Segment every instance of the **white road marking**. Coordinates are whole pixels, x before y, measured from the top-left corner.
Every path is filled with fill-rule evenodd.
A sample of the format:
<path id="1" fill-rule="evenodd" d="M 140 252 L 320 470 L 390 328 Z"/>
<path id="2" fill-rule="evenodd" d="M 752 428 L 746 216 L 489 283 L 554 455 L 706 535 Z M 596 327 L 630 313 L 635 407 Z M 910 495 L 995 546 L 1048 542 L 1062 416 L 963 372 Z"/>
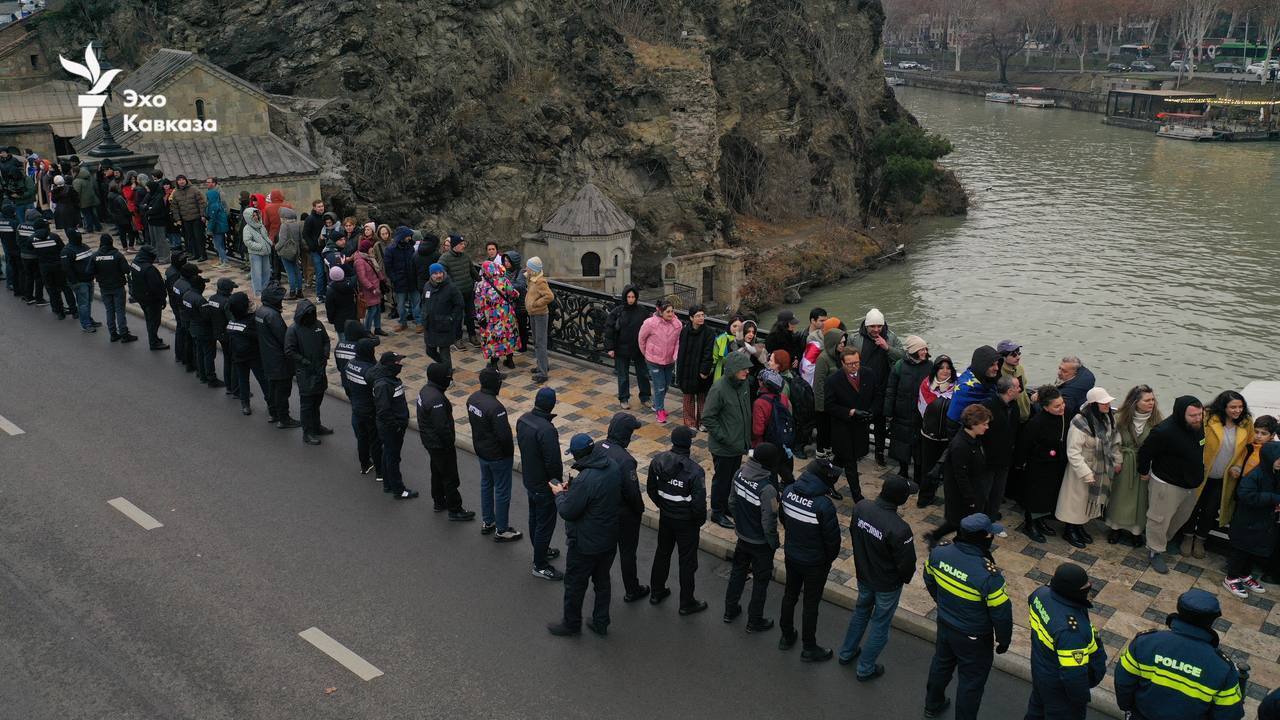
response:
<path id="1" fill-rule="evenodd" d="M 365 681 L 381 676 L 383 672 L 316 627 L 312 627 L 299 633 L 301 637 Z"/>
<path id="2" fill-rule="evenodd" d="M 107 501 L 110 505 L 135 522 L 145 530 L 150 530 L 163 527 L 163 524 L 159 522 L 153 517 L 139 508 L 128 500 L 121 497 Z"/>
<path id="3" fill-rule="evenodd" d="M 11 436 L 26 434 L 23 430 L 3 416 L 0 416 L 0 429 L 1 429 Z"/>

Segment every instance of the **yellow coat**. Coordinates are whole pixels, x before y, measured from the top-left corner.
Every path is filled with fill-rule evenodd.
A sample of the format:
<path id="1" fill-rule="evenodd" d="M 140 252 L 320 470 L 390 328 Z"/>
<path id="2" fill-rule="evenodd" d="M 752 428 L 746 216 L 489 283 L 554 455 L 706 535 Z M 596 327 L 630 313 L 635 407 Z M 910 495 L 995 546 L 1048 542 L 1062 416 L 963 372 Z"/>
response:
<path id="1" fill-rule="evenodd" d="M 1221 495 L 1219 499 L 1218 525 L 1225 526 L 1229 524 L 1235 503 L 1235 491 L 1241 475 L 1232 476 L 1230 468 L 1242 469 L 1246 448 L 1253 440 L 1253 419 L 1245 419 L 1237 428 L 1235 439 L 1235 447 L 1228 470 L 1223 479 Z M 1222 421 L 1213 415 L 1206 413 L 1203 458 L 1205 477 L 1206 481 L 1214 459 L 1217 455 L 1224 439 L 1224 427 Z"/>

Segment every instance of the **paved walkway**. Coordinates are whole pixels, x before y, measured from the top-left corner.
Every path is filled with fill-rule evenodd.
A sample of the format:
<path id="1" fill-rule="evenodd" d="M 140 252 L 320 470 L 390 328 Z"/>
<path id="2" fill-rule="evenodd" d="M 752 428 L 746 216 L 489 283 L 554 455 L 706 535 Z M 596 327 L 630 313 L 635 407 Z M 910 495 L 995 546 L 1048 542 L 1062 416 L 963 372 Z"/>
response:
<path id="1" fill-rule="evenodd" d="M 1280 683 L 1280 610 L 1271 596 L 1254 596 L 1242 602 L 1222 589 L 1224 559 L 1213 553 L 1207 559 L 1176 558 L 1166 576 L 1149 569 L 1144 550 L 1105 543 L 1105 527 L 1093 526 L 1094 543 L 1085 550 L 1077 550 L 1058 537 L 1040 545 L 1012 530 L 1008 539 L 997 539 L 995 557 L 1007 578 L 1017 626 L 1009 653 L 997 657 L 997 668 L 1027 678 L 1031 635 L 1027 626 L 1026 597 L 1038 586 L 1047 582 L 1058 564 L 1068 560 L 1086 567 L 1095 583 L 1093 616 L 1112 668 L 1129 640 L 1139 631 L 1162 626 L 1180 593 L 1195 586 L 1218 595 L 1225 615 L 1217 622 L 1222 650 L 1253 666 L 1247 701 L 1249 717 L 1256 713 L 1257 702 Z M 564 445 L 573 433 L 586 432 L 601 440 L 610 418 L 617 412 L 615 377 L 610 370 L 554 354 L 548 383 L 557 393 L 556 421 Z M 448 394 L 454 402 L 460 446 L 470 451 L 472 445 L 464 409 L 466 397 L 479 386 L 478 373 L 486 365 L 478 349 L 454 354 L 454 382 Z M 903 593 L 895 626 L 930 639 L 933 635 L 934 607 L 919 572 Z M 826 596 L 834 602 L 850 608 L 857 593 L 848 527 L 851 503 L 847 496 L 840 504 L 843 549 L 829 576 Z M 421 336 L 411 331 L 384 338 L 379 351 L 394 350 L 406 356 L 401 378 L 414 395 L 426 381 L 427 358 Z M 500 396 L 514 419 L 530 409 L 538 386 L 529 380 L 533 353 L 516 356 L 516 370 L 509 370 Z M 633 400 L 634 412 L 645 424 L 636 434 L 630 448 L 639 461 L 642 483 L 649 457 L 668 448 L 669 431 L 680 421 L 678 411 L 670 425 L 662 426 Z M 709 523 L 702 530 L 702 549 L 725 558 L 731 554 L 735 540 L 733 532 Z M 919 509 L 912 500 L 902 512 L 919 535 L 941 522 L 941 506 Z M 215 263 L 204 263 L 211 293 L 216 277 L 232 277 L 248 293 L 248 272 L 237 267 L 218 270 Z M 865 460 L 860 467 L 864 494 L 874 498 L 886 471 Z M 1100 710 L 1118 716 L 1111 690 L 1114 673 L 1111 669 L 1099 692 L 1094 692 L 1094 704 Z M 704 436 L 694 442 L 694 457 L 703 463 L 710 484 L 711 464 Z M 329 368 L 331 396 L 344 397 L 332 362 Z M 785 577 L 779 550 L 775 577 Z M 670 408 L 680 408 L 679 393 L 667 401 Z M 656 526 L 656 513 L 651 506 L 646 522 Z M 291 322 L 293 301 L 286 301 L 286 320 Z M 384 330 L 391 331 L 398 322 L 384 319 Z M 917 552 L 922 559 L 928 551 L 918 539 Z M 842 637 L 824 638 L 827 645 L 838 645 Z M 1005 508 L 1005 518 L 1017 517 L 1011 505 Z M 173 327 L 172 319 L 165 309 L 165 325 Z M 715 608 L 720 599 L 706 598 Z M 1280 585 L 1272 591 L 1280 600 Z M 141 314 L 135 304 L 129 310 Z M 425 487 L 426 477 L 416 483 Z"/>

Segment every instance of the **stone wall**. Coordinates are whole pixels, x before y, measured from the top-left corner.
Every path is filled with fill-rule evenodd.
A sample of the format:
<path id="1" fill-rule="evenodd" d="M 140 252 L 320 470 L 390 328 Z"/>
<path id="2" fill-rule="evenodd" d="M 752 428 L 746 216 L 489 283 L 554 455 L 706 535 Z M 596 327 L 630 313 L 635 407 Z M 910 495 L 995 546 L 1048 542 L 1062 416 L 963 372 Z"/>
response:
<path id="1" fill-rule="evenodd" d="M 160 92 L 166 97 L 167 104 L 163 109 L 143 108 L 137 110 L 141 117 L 162 117 L 168 119 L 197 119 L 196 101 L 204 101 L 204 118 L 218 121 L 218 133 L 249 136 L 262 136 L 270 133 L 270 121 L 267 102 L 261 97 L 212 74 L 197 66 L 175 79 Z"/>
<path id="2" fill-rule="evenodd" d="M 318 178 L 313 176 L 304 178 L 276 178 L 252 179 L 221 182 L 221 188 L 228 204 L 228 208 L 238 208 L 238 195 L 241 190 L 246 190 L 251 193 L 261 193 L 265 195 L 272 189 L 281 189 L 287 200 L 299 214 L 310 211 L 312 201 L 321 197 L 320 183 Z M 171 170 L 165 167 L 166 175 L 179 173 L 181 169 Z M 193 181 L 203 187 L 203 177 Z"/>
<path id="3" fill-rule="evenodd" d="M 0 146 L 15 146 L 24 151 L 28 148 L 32 149 L 43 158 L 51 158 L 55 156 L 54 138 L 49 125 L 26 125 L 4 126 L 0 125 Z"/>
<path id="4" fill-rule="evenodd" d="M 4 55 L 0 58 L 0 91 L 14 91 L 26 89 L 51 79 L 53 70 L 62 71 L 57 65 L 50 67 L 48 57 L 39 41 L 39 36 L 28 32 L 29 24 L 25 22 L 8 24 L 0 29 L 0 51 L 4 51 Z M 53 54 L 53 62 L 57 62 L 57 53 Z M 80 52 L 84 53 L 82 44 Z"/>

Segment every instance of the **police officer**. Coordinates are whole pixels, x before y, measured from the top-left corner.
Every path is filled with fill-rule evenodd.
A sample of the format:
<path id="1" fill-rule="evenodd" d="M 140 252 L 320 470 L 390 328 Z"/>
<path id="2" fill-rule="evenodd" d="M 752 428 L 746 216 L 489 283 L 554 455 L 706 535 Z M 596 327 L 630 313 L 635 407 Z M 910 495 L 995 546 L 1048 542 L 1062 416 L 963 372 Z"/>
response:
<path id="1" fill-rule="evenodd" d="M 183 267 L 183 279 L 188 284 L 181 297 L 180 318 L 184 319 L 191 339 L 193 356 L 198 381 L 212 388 L 226 387 L 224 383 L 217 377 L 215 362 L 216 358 L 215 341 L 211 319 L 206 307 L 207 302 L 203 295 L 208 281 L 198 274 L 198 266 L 190 264 Z M 180 287 L 182 280 L 175 284 L 175 288 Z"/>
<path id="2" fill-rule="evenodd" d="M 130 266 L 124 255 L 115 247 L 111 235 L 103 234 L 99 240 L 99 247 L 94 256 L 94 277 L 99 287 L 104 307 L 105 319 L 111 342 L 131 343 L 139 339 L 128 331 L 125 288 L 130 276 Z M 160 280 L 158 273 L 155 280 Z"/>
<path id="3" fill-rule="evenodd" d="M 427 369 L 428 382 L 420 391 L 416 404 L 416 412 L 420 440 L 430 459 L 431 481 L 431 495 L 436 506 L 448 509 L 448 520 L 462 522 L 474 520 L 475 512 L 464 509 L 459 491 L 460 483 L 455 442 L 456 438 L 452 404 L 446 392 L 452 381 L 452 371 L 449 365 L 437 362 L 429 365 Z"/>
<path id="4" fill-rule="evenodd" d="M 1107 656 L 1088 617 L 1090 581 L 1085 569 L 1071 563 L 1062 563 L 1056 570 L 1049 585 L 1038 588 L 1028 598 L 1030 627 L 1032 631 L 1031 665 L 1032 673 L 1032 689 L 1025 720 L 1082 720 L 1086 716 L 1091 688 L 1099 684 L 1106 675 Z"/>
<path id="5" fill-rule="evenodd" d="M 61 256 L 64 245 L 62 238 L 49 230 L 47 221 L 42 216 L 32 223 L 34 229 L 30 243 L 36 256 L 38 270 L 52 307 L 52 312 L 61 320 L 69 314 L 76 316 L 75 302 L 67 283 L 61 264 Z"/>
<path id="6" fill-rule="evenodd" d="M 840 552 L 840 532 L 835 506 L 827 494 L 841 474 L 841 467 L 823 458 L 811 462 L 797 480 L 789 485 L 782 495 L 781 514 L 786 536 L 784 555 L 787 575 L 780 615 L 781 636 L 778 649 L 788 650 L 796 643 L 797 635 L 794 625 L 795 606 L 803 593 L 802 628 L 799 637 L 803 644 L 802 662 L 824 662 L 833 656 L 832 650 L 816 643 L 817 620 L 822 594 L 830 567 Z"/>
<path id="7" fill-rule="evenodd" d="M 637 463 L 627 448 L 635 431 L 643 425 L 633 414 L 620 412 L 613 416 L 607 430 L 607 439 L 598 445 L 609 458 L 618 465 L 622 473 L 622 505 L 618 517 L 619 526 L 618 557 L 625 590 L 624 602 L 633 602 L 649 596 L 651 587 L 640 584 L 637 569 L 636 555 L 642 518 L 645 510 L 642 491 L 638 482 Z"/>
<path id="8" fill-rule="evenodd" d="M 1115 671 L 1115 693 L 1118 706 L 1133 720 L 1185 720 L 1204 718 L 1215 720 L 1238 720 L 1244 717 L 1243 696 L 1239 671 L 1231 660 L 1218 649 L 1219 638 L 1211 625 L 1222 614 L 1218 599 L 1210 593 L 1200 589 L 1192 589 L 1182 594 L 1177 601 L 1177 611 L 1166 619 L 1167 630 L 1151 630 L 1138 634 L 1120 658 Z"/>
<path id="9" fill-rule="evenodd" d="M 270 283 L 263 291 L 261 305 L 255 312 L 261 358 L 265 375 L 268 381 L 268 422 L 274 423 L 278 429 L 289 429 L 301 427 L 301 423 L 290 416 L 289 399 L 292 392 L 294 368 L 284 351 L 287 328 L 282 316 L 282 305 L 286 291 L 275 283 Z"/>
<path id="10" fill-rule="evenodd" d="M 168 291 L 163 278 L 154 264 L 156 257 L 154 250 L 149 246 L 143 246 L 130 263 L 129 287 L 131 296 L 142 308 L 149 342 L 149 350 L 156 351 L 169 349 L 169 345 L 159 338 L 158 332 Z"/>
<path id="11" fill-rule="evenodd" d="M 657 455 L 651 460 L 648 472 L 647 493 L 659 509 L 658 540 L 652 566 L 650 604 L 657 605 L 672 594 L 666 586 L 672 551 L 678 547 L 679 557 L 680 604 L 679 615 L 690 615 L 707 609 L 707 602 L 695 598 L 695 575 L 698 565 L 697 557 L 699 532 L 707 517 L 704 469 L 690 455 L 695 430 L 680 425 L 671 432 L 672 448 Z"/>
<path id="12" fill-rule="evenodd" d="M 1007 651 L 1012 635 L 1012 607 L 1005 588 L 1005 581 L 991 554 L 991 542 L 1003 528 L 981 512 L 964 517 L 955 542 L 932 549 L 924 571 L 926 588 L 937 604 L 937 637 L 928 679 L 924 713 L 926 717 L 937 717 L 951 704 L 944 691 L 959 666 L 955 714 L 956 720 L 976 720 L 986 681 L 993 662 L 993 642 L 996 655 Z"/>
<path id="13" fill-rule="evenodd" d="M 16 216 L 16 206 L 11 202 L 5 199 L 0 207 L 0 250 L 2 250 L 5 264 L 5 280 L 7 288 L 17 297 L 23 297 L 24 279 L 24 271 L 21 260 L 17 237 L 18 220 Z"/>
<path id="14" fill-rule="evenodd" d="M 185 285 L 178 287 L 183 279 L 182 271 L 186 264 L 186 254 L 180 251 L 172 253 L 170 266 L 165 271 L 165 284 L 167 300 L 177 326 L 174 333 L 175 342 L 173 346 L 176 363 L 181 363 L 190 371 L 194 370 L 189 334 L 181 316 L 181 298 L 186 289 Z"/>
<path id="15" fill-rule="evenodd" d="M 371 372 L 377 431 L 383 445 L 384 489 L 392 493 L 396 500 L 412 499 L 418 497 L 419 493 L 406 487 L 403 483 L 400 468 L 402 444 L 408 425 L 409 414 L 404 385 L 399 377 L 402 366 L 403 355 L 393 352 L 386 352 L 381 357 L 377 367 Z"/>
<path id="16" fill-rule="evenodd" d="M 251 415 L 251 397 L 250 374 L 256 377 L 260 389 L 264 397 L 268 397 L 268 387 L 264 377 L 257 333 L 257 324 L 250 310 L 251 304 L 246 293 L 236 292 L 231 295 L 228 306 L 230 318 L 227 324 L 227 331 L 232 359 L 237 380 L 238 395 L 244 416 Z M 140 256 L 151 248 L 145 247 L 137 254 Z"/>
<path id="17" fill-rule="evenodd" d="M 22 274 L 23 282 L 22 291 L 23 299 L 28 305 L 43 306 L 50 305 L 45 299 L 44 284 L 39 272 L 39 260 L 32 242 L 36 229 L 36 223 L 44 219 L 38 210 L 30 209 L 17 227 L 17 238 L 20 261 L 23 269 Z"/>
<path id="18" fill-rule="evenodd" d="M 84 333 L 94 333 L 102 324 L 93 320 L 91 311 L 92 307 L 95 258 L 96 252 L 84 244 L 82 235 L 78 233 L 68 233 L 68 243 L 61 251 L 60 263 L 63 277 L 71 290 L 74 299 L 75 315 L 79 320 Z"/>
<path id="19" fill-rule="evenodd" d="M 338 342 L 334 345 L 334 355 L 335 367 L 340 375 L 344 373 L 347 363 L 355 357 L 355 345 L 358 340 L 370 336 L 360 321 L 352 319 L 347 321 Z M 346 390 L 344 379 L 344 390 Z"/>
<path id="20" fill-rule="evenodd" d="M 729 501 L 730 511 L 735 520 L 736 543 L 725 598 L 724 623 L 732 623 L 742 611 L 740 602 L 748 574 L 754 579 L 748 609 L 747 632 L 765 632 L 773 627 L 774 621 L 763 617 L 768 587 L 772 579 L 774 555 L 781 543 L 778 532 L 778 498 L 776 469 L 781 465 L 785 452 L 771 442 L 761 442 L 749 455 L 748 459 L 735 475 Z"/>
<path id="21" fill-rule="evenodd" d="M 330 341 L 327 331 L 317 319 L 316 306 L 309 300 L 302 298 L 295 307 L 294 322 L 286 331 L 285 354 L 294 368 L 299 394 L 299 409 L 303 432 L 303 443 L 309 445 L 320 445 L 319 436 L 332 434 L 333 430 L 321 424 L 320 409 L 328 383 L 326 370 L 330 352 Z"/>
<path id="22" fill-rule="evenodd" d="M 353 432 L 355 436 L 361 474 L 374 473 L 376 482 L 382 483 L 385 492 L 390 492 L 384 481 L 383 447 L 377 429 L 374 399 L 372 392 L 373 371 L 378 367 L 374 352 L 379 343 L 379 337 L 369 336 L 355 341 L 354 357 L 346 362 L 343 374 L 344 384 L 351 406 Z"/>
<path id="23" fill-rule="evenodd" d="M 534 408 L 520 416 L 516 425 L 516 441 L 519 447 L 523 466 L 522 478 L 528 496 L 530 538 L 533 549 L 533 575 L 551 581 L 563 580 L 563 575 L 547 562 L 558 554 L 549 549 L 556 525 L 557 514 L 554 497 L 549 488 L 549 484 L 559 484 L 564 474 L 558 431 L 553 423 L 556 394 L 551 387 L 541 387 L 535 395 Z M 493 377 L 498 374 L 495 365 L 480 373 L 481 390 L 478 395 L 486 394 L 493 385 Z M 469 413 L 476 406 L 469 398 Z M 491 411 L 485 409 L 484 415 L 494 417 Z M 484 399 L 473 394 L 472 399 Z M 498 422 L 507 422 L 503 416 Z"/>
<path id="24" fill-rule="evenodd" d="M 523 535 L 509 526 L 510 504 L 515 447 L 509 415 L 499 396 L 502 384 L 502 374 L 493 368 L 486 367 L 479 372 L 480 389 L 468 396 L 466 407 L 475 455 L 479 462 L 481 481 L 482 534 L 493 534 L 495 542 L 502 543 L 518 540 Z M 538 529 L 533 492 L 529 491 L 530 538 L 534 553 L 533 575 L 545 580 L 559 580 L 563 577 L 548 561 L 558 556 L 558 551 L 539 544 L 537 535 Z M 500 525 L 508 525 L 504 533 Z M 543 566 L 538 564 L 540 556 Z M 525 477 L 532 473 L 527 470 Z"/>
<path id="25" fill-rule="evenodd" d="M 234 397 L 238 395 L 238 381 L 231 356 L 227 331 L 227 324 L 231 317 L 229 310 L 230 296 L 239 285 L 229 278 L 219 278 L 216 283 L 216 292 L 208 298 L 204 310 L 210 326 L 213 340 L 220 346 L 222 353 L 223 380 L 226 386 L 225 395 Z"/>

